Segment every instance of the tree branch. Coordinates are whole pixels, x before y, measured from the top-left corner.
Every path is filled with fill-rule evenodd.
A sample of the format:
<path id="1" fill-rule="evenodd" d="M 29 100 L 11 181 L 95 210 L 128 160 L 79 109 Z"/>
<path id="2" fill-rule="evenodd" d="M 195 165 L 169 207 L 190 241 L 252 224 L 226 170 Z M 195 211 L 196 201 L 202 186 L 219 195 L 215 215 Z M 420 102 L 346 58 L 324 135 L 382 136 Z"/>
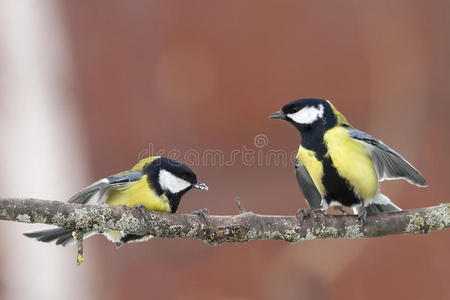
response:
<path id="1" fill-rule="evenodd" d="M 363 229 L 354 215 L 337 215 L 313 214 L 300 218 L 293 216 L 276 216 L 260 215 L 249 212 L 245 212 L 234 216 L 223 216 L 161 213 L 155 212 L 147 212 L 124 206 L 92 205 L 83 205 L 64 202 L 33 199 L 0 199 L 0 220 L 28 223 L 36 223 L 52 225 L 74 230 L 74 236 L 77 242 L 77 263 L 81 264 L 83 260 L 83 245 L 82 240 L 83 234 L 92 231 L 102 233 L 116 230 L 139 235 L 152 235 L 159 238 L 171 238 L 194 239 L 202 240 L 213 245 L 225 243 L 240 243 L 255 240 L 280 240 L 292 243 L 317 239 L 345 238 L 350 239 L 369 237 L 378 237 L 397 234 L 424 234 L 450 227 L 450 204 L 443 204 L 439 206 L 409 210 L 392 213 L 382 213 L 368 216 Z"/>
<path id="2" fill-rule="evenodd" d="M 65 202 L 30 199 L 0 199 L 0 220 L 54 225 L 75 230 L 75 236 L 79 238 L 80 234 L 92 231 L 103 233 L 113 230 L 117 230 L 140 235 L 150 234 L 160 238 L 171 238 L 198 239 L 214 245 L 232 242 L 245 242 L 253 240 L 282 240 L 292 243 L 316 239 L 377 237 L 396 234 L 424 234 L 450 227 L 450 204 L 393 213 L 382 213 L 374 215 L 369 215 L 363 231 L 355 216 L 349 215 L 337 215 L 314 214 L 305 217 L 301 220 L 294 216 L 274 216 L 260 215 L 248 212 L 233 216 L 219 216 L 207 215 L 203 217 L 185 214 L 172 214 L 152 212 L 141 212 L 140 210 L 124 206 L 88 205 L 73 204 Z"/>

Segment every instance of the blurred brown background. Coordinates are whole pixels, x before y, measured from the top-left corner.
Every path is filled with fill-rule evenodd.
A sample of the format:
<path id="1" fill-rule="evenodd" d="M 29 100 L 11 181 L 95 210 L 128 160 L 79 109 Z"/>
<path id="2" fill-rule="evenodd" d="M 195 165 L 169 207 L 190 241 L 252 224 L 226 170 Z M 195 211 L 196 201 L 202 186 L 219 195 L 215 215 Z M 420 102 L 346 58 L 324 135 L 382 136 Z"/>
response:
<path id="1" fill-rule="evenodd" d="M 304 97 L 329 98 L 354 126 L 379 138 L 401 153 L 423 173 L 431 187 L 422 190 L 403 181 L 382 183 L 382 191 L 403 208 L 425 207 L 449 201 L 447 194 L 450 144 L 448 111 L 450 107 L 450 1 L 240 1 L 176 0 L 118 1 L 23 1 L 3 0 L 0 7 L 0 98 L 0 115 L 3 134 L 0 183 L 4 196 L 37 196 L 64 200 L 92 181 L 131 167 L 147 149 L 205 152 L 209 149 L 219 149 L 229 158 L 231 152 L 244 146 L 255 150 L 254 137 L 263 133 L 270 143 L 261 150 L 282 149 L 287 153 L 295 151 L 301 141 L 295 129 L 281 122 L 268 120 L 267 116 L 292 100 Z M 423 236 L 393 236 L 379 239 L 314 241 L 293 245 L 272 241 L 212 247 L 198 241 L 160 240 L 125 246 L 117 250 L 102 237 L 94 237 L 86 243 L 86 262 L 81 268 L 74 265 L 74 249 L 39 243 L 20 236 L 19 232 L 36 227 L 2 223 L 2 239 L 0 249 L 0 296 L 4 299 L 25 299 L 31 294 L 53 299 L 123 299 L 127 298 L 186 299 L 449 299 L 450 233 L 445 231 Z M 211 190 L 207 193 L 191 192 L 183 199 L 179 211 L 183 213 L 207 207 L 212 214 L 234 214 L 238 211 L 233 199 L 238 194 L 247 210 L 265 214 L 294 214 L 297 209 L 306 205 L 298 189 L 291 165 L 247 165 L 238 160 L 230 166 L 199 164 L 192 167 Z"/>

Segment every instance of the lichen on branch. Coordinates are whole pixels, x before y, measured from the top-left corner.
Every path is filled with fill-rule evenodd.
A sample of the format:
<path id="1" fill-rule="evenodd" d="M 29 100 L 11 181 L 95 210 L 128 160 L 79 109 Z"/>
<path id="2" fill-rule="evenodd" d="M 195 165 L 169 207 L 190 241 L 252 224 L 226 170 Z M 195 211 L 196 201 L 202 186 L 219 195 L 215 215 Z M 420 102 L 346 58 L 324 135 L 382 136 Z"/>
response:
<path id="1" fill-rule="evenodd" d="M 314 214 L 300 218 L 293 216 L 278 216 L 260 215 L 249 212 L 245 212 L 234 216 L 221 216 L 211 215 L 201 216 L 185 214 L 172 214 L 153 212 L 143 212 L 133 208 L 122 206 L 94 205 L 83 205 L 64 202 L 33 199 L 0 199 L 0 220 L 14 221 L 18 222 L 47 224 L 72 229 L 77 232 L 84 232 L 95 231 L 100 233 L 116 230 L 134 234 L 145 235 L 150 234 L 156 237 L 165 238 L 197 239 L 212 244 L 247 242 L 253 240 L 280 240 L 292 243 L 316 239 L 377 237 L 396 234 L 424 234 L 450 227 L 450 204 L 443 204 L 439 206 L 410 210 L 392 213 L 382 213 L 374 215 L 369 215 L 363 230 L 355 216 L 349 215 L 336 215 Z"/>

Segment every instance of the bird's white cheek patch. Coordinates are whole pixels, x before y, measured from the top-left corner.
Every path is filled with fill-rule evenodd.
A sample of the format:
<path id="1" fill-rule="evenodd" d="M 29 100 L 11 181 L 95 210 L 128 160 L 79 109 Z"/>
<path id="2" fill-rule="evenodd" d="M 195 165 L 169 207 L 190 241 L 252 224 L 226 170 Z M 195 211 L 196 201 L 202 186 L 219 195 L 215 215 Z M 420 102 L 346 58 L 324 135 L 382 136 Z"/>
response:
<path id="1" fill-rule="evenodd" d="M 161 170 L 159 176 L 159 182 L 163 190 L 168 191 L 173 194 L 176 194 L 186 189 L 191 186 L 191 184 L 185 180 L 182 179 L 165 170 Z"/>
<path id="2" fill-rule="evenodd" d="M 293 114 L 288 114 L 287 116 L 291 119 L 297 123 L 302 124 L 311 124 L 317 120 L 323 117 L 324 112 L 324 108 L 322 104 L 320 104 L 318 108 L 312 106 L 306 107 L 297 112 Z"/>

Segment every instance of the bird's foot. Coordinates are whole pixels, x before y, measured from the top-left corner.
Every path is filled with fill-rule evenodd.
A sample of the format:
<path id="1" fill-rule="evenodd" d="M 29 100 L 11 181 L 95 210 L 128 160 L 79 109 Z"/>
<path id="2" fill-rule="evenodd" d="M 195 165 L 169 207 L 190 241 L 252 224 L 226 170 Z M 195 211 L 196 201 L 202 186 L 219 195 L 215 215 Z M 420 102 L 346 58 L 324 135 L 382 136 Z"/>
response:
<path id="1" fill-rule="evenodd" d="M 313 210 L 310 208 L 305 209 L 299 208 L 301 209 L 298 209 L 296 213 L 296 217 L 302 221 L 303 221 L 304 218 L 309 216 L 311 215 Z"/>
<path id="2" fill-rule="evenodd" d="M 139 211 L 146 210 L 146 208 L 144 204 L 140 204 L 136 205 L 132 208 L 139 210 Z"/>
<path id="3" fill-rule="evenodd" d="M 139 211 L 144 219 L 146 223 L 147 222 L 149 221 L 148 216 L 148 211 L 145 206 L 146 205 L 140 204 L 133 207 L 133 208 Z"/>
<path id="4" fill-rule="evenodd" d="M 361 229 L 362 234 L 364 234 L 365 226 L 365 224 L 367 220 L 367 212 L 365 207 L 364 207 L 358 212 L 358 216 L 357 219 L 360 223 Z"/>

